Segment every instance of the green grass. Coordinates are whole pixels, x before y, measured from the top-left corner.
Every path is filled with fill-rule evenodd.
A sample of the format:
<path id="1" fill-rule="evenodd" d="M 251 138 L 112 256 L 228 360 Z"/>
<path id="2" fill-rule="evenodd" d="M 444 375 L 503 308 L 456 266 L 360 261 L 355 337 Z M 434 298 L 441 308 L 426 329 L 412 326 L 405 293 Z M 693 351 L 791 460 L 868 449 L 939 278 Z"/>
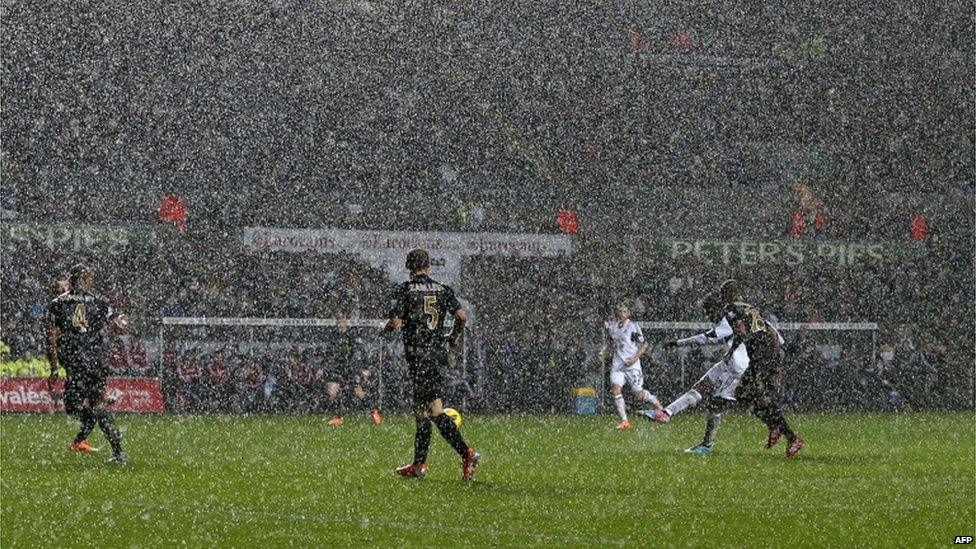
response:
<path id="1" fill-rule="evenodd" d="M 485 457 L 474 484 L 461 482 L 457 457 L 435 433 L 427 478 L 421 482 L 395 478 L 391 470 L 412 455 L 412 419 L 395 415 L 376 428 L 363 417 L 350 417 L 342 428 L 324 428 L 322 419 L 314 416 L 242 417 L 121 416 L 130 463 L 122 467 L 108 463 L 106 452 L 89 457 L 65 452 L 76 425 L 62 416 L 3 415 L 0 419 L 0 543 L 4 548 L 63 546 L 312 546 L 527 546 L 765 546 L 945 546 L 956 536 L 975 533 L 976 438 L 972 413 L 897 415 L 796 415 L 791 418 L 809 445 L 795 460 L 783 460 L 783 447 L 762 451 L 764 428 L 750 416 L 727 417 L 714 453 L 700 458 L 681 451 L 698 440 L 704 423 L 701 415 L 680 416 L 668 426 L 639 422 L 631 432 L 616 432 L 612 417 L 520 416 L 467 416 L 462 432 Z M 106 446 L 97 431 L 91 442 Z"/>

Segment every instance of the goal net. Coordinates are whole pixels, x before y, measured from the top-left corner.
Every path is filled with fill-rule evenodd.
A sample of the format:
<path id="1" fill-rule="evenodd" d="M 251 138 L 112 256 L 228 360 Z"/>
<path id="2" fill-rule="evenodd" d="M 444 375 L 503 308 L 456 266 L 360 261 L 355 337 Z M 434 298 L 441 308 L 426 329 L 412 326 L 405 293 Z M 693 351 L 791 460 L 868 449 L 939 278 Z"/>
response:
<path id="1" fill-rule="evenodd" d="M 379 319 L 213 317 L 162 317 L 159 331 L 157 362 L 169 410 L 180 412 L 262 412 L 323 413 L 327 411 L 326 394 L 330 384 L 339 383 L 344 408 L 351 413 L 364 409 L 408 410 L 410 400 L 410 387 L 400 336 L 379 331 L 386 321 Z M 445 394 L 446 401 L 460 408 L 464 403 L 450 402 L 452 382 L 465 377 L 466 363 L 463 345 L 460 351 L 451 354 Z"/>

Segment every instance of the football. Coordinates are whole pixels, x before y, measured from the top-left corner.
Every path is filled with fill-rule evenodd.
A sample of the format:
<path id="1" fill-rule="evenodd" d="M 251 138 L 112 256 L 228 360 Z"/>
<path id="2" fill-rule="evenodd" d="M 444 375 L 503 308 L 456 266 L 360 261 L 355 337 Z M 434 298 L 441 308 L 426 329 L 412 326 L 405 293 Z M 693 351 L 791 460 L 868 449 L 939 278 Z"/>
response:
<path id="1" fill-rule="evenodd" d="M 460 413 L 456 409 L 450 408 L 445 408 L 442 412 L 451 418 L 455 425 L 459 428 L 462 424 L 462 417 Z"/>

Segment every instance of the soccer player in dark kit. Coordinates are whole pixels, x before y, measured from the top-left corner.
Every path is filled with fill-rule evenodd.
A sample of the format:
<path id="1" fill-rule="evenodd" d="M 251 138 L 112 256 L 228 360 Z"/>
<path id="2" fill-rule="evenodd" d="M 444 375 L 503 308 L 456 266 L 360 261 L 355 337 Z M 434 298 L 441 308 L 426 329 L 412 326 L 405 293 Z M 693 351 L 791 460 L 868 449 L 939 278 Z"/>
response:
<path id="1" fill-rule="evenodd" d="M 735 300 L 740 285 L 732 279 L 722 284 L 718 294 L 708 296 L 703 302 L 705 313 L 716 326 L 704 334 L 670 342 L 666 346 L 675 347 L 712 342 L 726 342 L 728 348 L 725 358 L 710 369 L 694 387 L 662 410 L 645 410 L 637 413 L 653 420 L 667 423 L 673 415 L 698 404 L 705 398 L 710 413 L 703 442 L 686 451 L 702 455 L 711 451 L 722 415 L 739 404 L 752 407 L 753 414 L 767 425 L 769 432 L 766 443 L 766 449 L 773 447 L 783 435 L 789 442 L 786 458 L 793 458 L 806 443 L 792 431 L 773 395 L 776 377 L 781 374 L 783 340 L 776 328 L 765 320 L 756 306 Z"/>
<path id="2" fill-rule="evenodd" d="M 430 258 L 428 252 L 422 249 L 414 249 L 407 252 L 406 267 L 410 274 L 410 280 L 396 286 L 388 321 L 383 331 L 401 329 L 413 390 L 414 411 L 416 424 L 414 461 L 396 469 L 396 474 L 407 477 L 424 478 L 427 470 L 426 464 L 433 424 L 461 457 L 462 476 L 463 480 L 471 480 L 481 456 L 466 444 L 459 430 L 450 417 L 443 413 L 442 393 L 445 371 L 448 365 L 448 353 L 446 344 L 456 348 L 468 317 L 451 288 L 429 278 Z M 454 327 L 449 335 L 444 335 L 444 320 L 448 313 L 454 316 Z"/>
<path id="3" fill-rule="evenodd" d="M 753 404 L 753 414 L 767 425 L 769 432 L 765 446 L 768 450 L 776 445 L 781 436 L 785 436 L 788 443 L 786 458 L 794 457 L 805 445 L 804 439 L 796 435 L 783 415 L 782 410 L 773 393 L 782 375 L 784 353 L 782 347 L 783 341 L 777 329 L 765 320 L 759 310 L 754 305 L 736 300 L 741 290 L 738 281 L 726 280 L 719 289 L 719 294 L 725 305 L 726 317 L 733 330 L 733 345 L 742 342 L 746 346 L 751 364 L 743 377 L 738 397 Z"/>
<path id="4" fill-rule="evenodd" d="M 58 377 L 58 363 L 68 372 L 63 397 L 67 414 L 78 417 L 81 427 L 69 449 L 76 452 L 92 453 L 96 450 L 88 444 L 87 438 L 97 423 L 112 447 L 111 461 L 124 464 L 126 456 L 122 449 L 120 432 L 106 408 L 104 396 L 109 369 L 103 331 L 110 322 L 123 331 L 126 327 L 125 316 L 116 313 L 107 300 L 92 293 L 95 273 L 85 265 L 77 265 L 70 270 L 69 291 L 56 297 L 48 306 L 47 319 L 47 356 L 51 371 L 48 383 L 51 388 Z"/>

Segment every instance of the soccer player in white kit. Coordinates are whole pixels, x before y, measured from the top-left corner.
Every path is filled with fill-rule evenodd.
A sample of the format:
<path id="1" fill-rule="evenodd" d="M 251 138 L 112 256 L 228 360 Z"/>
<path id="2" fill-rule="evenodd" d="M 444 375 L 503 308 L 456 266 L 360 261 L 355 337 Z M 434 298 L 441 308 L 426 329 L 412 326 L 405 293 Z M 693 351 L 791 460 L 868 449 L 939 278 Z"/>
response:
<path id="1" fill-rule="evenodd" d="M 660 422 L 668 422 L 672 416 L 704 400 L 710 413 L 703 441 L 685 451 L 697 454 L 704 454 L 711 451 L 723 412 L 731 409 L 737 400 L 737 391 L 748 369 L 753 375 L 745 392 L 744 403 L 754 408 L 752 413 L 771 429 L 766 445 L 767 449 L 775 445 L 781 434 L 785 434 L 790 442 L 786 457 L 791 458 L 803 447 L 804 441 L 791 430 L 780 409 L 762 389 L 762 378 L 755 380 L 757 364 L 753 364 L 746 343 L 738 339 L 732 327 L 734 323 L 742 324 L 736 308 L 750 309 L 762 324 L 763 333 L 773 341 L 770 345 L 777 349 L 784 344 L 783 338 L 773 326 L 766 324 L 754 307 L 745 303 L 726 304 L 735 295 L 725 298 L 727 283 L 723 283 L 721 295 L 709 295 L 702 303 L 706 316 L 716 325 L 711 330 L 699 335 L 669 342 L 668 346 L 702 345 L 708 343 L 725 343 L 729 350 L 723 360 L 716 364 L 688 391 L 662 410 L 639 411 L 638 414 Z M 756 346 L 757 360 L 770 361 L 768 353 L 764 354 L 763 348 Z"/>
<path id="2" fill-rule="evenodd" d="M 726 358 L 712 366 L 700 380 L 688 391 L 662 410 L 639 411 L 638 413 L 656 421 L 668 421 L 670 417 L 688 408 L 696 406 L 703 398 L 709 401 L 710 412 L 706 425 L 705 437 L 701 443 L 685 451 L 700 454 L 711 452 L 723 412 L 735 402 L 735 394 L 743 376 L 749 365 L 749 357 L 744 344 L 739 344 Z M 701 303 L 708 320 L 714 323 L 714 327 L 706 332 L 698 335 L 669 342 L 666 347 L 675 347 L 723 343 L 730 348 L 734 332 L 725 315 L 722 301 L 716 296 L 709 296 Z"/>
<path id="3" fill-rule="evenodd" d="M 649 347 L 639 326 L 630 320 L 631 310 L 624 304 L 616 309 L 616 319 L 608 323 L 607 327 L 614 349 L 610 375 L 611 389 L 620 421 L 616 429 L 626 430 L 631 428 L 626 411 L 626 407 L 622 391 L 624 384 L 628 385 L 636 399 L 649 404 L 658 411 L 661 407 L 657 398 L 643 387 L 644 378 L 639 359 L 647 352 Z M 602 362 L 609 345 L 604 347 L 600 354 Z"/>

